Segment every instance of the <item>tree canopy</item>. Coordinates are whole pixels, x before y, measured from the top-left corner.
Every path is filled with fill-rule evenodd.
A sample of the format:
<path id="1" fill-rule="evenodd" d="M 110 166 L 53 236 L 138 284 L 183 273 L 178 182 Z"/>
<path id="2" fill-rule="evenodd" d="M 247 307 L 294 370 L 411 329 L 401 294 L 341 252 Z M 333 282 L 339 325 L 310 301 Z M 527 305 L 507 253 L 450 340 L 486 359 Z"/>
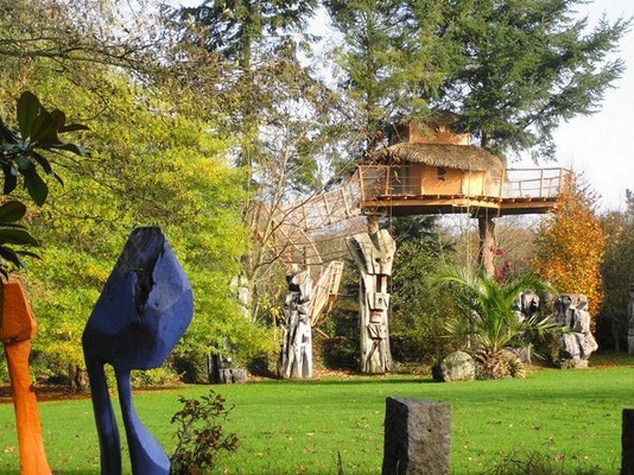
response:
<path id="1" fill-rule="evenodd" d="M 415 119 L 425 107 L 455 112 L 459 116 L 458 129 L 472 134 L 481 145 L 503 152 L 533 151 L 534 158 L 552 158 L 554 153 L 553 132 L 560 122 L 579 114 L 589 114 L 596 111 L 605 91 L 624 70 L 624 62 L 613 55 L 620 40 L 629 29 L 629 20 L 619 19 L 612 24 L 604 19 L 590 31 L 587 19 L 577 17 L 575 8 L 583 2 L 579 0 L 457 0 L 453 1 L 413 0 L 407 2 L 369 1 L 326 3 L 335 24 L 344 34 L 343 54 L 339 63 L 347 75 L 345 84 L 353 94 L 361 94 L 366 99 L 361 107 L 370 119 L 390 118 L 396 99 L 401 103 L 400 112 Z"/>

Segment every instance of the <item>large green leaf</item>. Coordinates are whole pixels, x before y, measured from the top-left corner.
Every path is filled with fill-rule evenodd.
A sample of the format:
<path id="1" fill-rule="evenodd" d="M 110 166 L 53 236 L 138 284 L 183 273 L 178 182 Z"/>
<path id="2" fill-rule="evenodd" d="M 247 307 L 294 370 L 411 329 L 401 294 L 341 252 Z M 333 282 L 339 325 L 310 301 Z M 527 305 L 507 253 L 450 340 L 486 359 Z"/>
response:
<path id="1" fill-rule="evenodd" d="M 0 226 L 0 244 L 11 244 L 24 245 L 39 246 L 38 242 L 27 230 L 14 227 L 6 226 Z"/>
<path id="2" fill-rule="evenodd" d="M 7 202 L 0 206 L 0 222 L 5 223 L 12 223 L 20 220 L 25 214 L 27 209 L 25 205 L 18 201 L 13 200 Z"/>
<path id="3" fill-rule="evenodd" d="M 26 187 L 30 197 L 33 199 L 38 206 L 42 206 L 46 201 L 48 194 L 48 187 L 47 185 L 37 172 L 34 166 L 31 166 L 22 171 L 24 178 Z"/>
<path id="4" fill-rule="evenodd" d="M 10 248 L 6 246 L 0 246 L 0 257 L 6 261 L 10 262 L 17 268 L 28 268 L 27 264 L 21 259 L 17 252 Z"/>
<path id="5" fill-rule="evenodd" d="M 17 101 L 17 115 L 20 132 L 24 140 L 32 136 L 34 126 L 42 108 L 42 107 L 37 97 L 29 91 L 25 91 Z"/>
<path id="6" fill-rule="evenodd" d="M 68 151 L 80 156 L 85 156 L 89 155 L 88 150 L 80 146 L 75 144 L 66 143 L 58 145 L 53 145 L 49 148 L 54 149 L 63 150 Z"/>
<path id="7" fill-rule="evenodd" d="M 4 162 L 1 166 L 4 176 L 3 193 L 8 194 L 12 192 L 16 188 L 17 184 L 17 172 L 13 166 Z"/>
<path id="8" fill-rule="evenodd" d="M 57 130 L 61 133 L 62 133 L 74 131 L 91 130 L 88 126 L 80 124 L 70 124 L 62 126 Z"/>
<path id="9" fill-rule="evenodd" d="M 51 174 L 52 172 L 52 168 L 49 161 L 43 156 L 40 154 L 34 151 L 31 152 L 31 157 L 40 164 L 40 165 L 44 170 L 46 174 Z"/>
<path id="10" fill-rule="evenodd" d="M 13 133 L 3 122 L 0 117 L 0 137 L 2 140 L 11 144 L 15 144 L 17 140 L 17 139 Z"/>
<path id="11" fill-rule="evenodd" d="M 61 142 L 58 137 L 54 124 L 54 120 L 51 113 L 42 108 L 33 125 L 33 129 L 31 133 L 31 139 L 33 143 L 50 144 L 62 143 Z"/>

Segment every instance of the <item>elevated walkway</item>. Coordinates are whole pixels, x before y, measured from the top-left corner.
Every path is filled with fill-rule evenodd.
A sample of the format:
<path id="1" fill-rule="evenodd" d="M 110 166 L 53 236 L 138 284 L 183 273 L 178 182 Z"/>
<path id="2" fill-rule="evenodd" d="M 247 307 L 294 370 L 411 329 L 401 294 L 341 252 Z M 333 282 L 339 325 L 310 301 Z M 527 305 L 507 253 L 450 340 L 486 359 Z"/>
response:
<path id="1" fill-rule="evenodd" d="M 360 186 L 359 208 L 364 212 L 385 212 L 395 216 L 468 213 L 475 217 L 482 215 L 496 216 L 543 213 L 553 209 L 571 176 L 569 169 L 559 168 L 504 169 L 499 177 L 493 177 L 474 183 L 469 174 L 465 173 L 459 182 L 451 184 L 452 192 L 446 193 L 442 192 L 443 187 L 435 186 L 434 193 L 427 193 L 419 182 L 412 184 L 408 178 L 410 165 L 360 165 L 357 170 Z"/>

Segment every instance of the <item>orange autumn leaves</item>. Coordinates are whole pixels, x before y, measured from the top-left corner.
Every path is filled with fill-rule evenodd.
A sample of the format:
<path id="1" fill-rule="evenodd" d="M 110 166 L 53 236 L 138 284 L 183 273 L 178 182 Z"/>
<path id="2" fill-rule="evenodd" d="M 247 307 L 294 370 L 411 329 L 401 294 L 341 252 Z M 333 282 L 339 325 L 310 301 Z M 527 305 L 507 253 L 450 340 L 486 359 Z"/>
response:
<path id="1" fill-rule="evenodd" d="M 549 282 L 561 293 L 582 293 L 588 297 L 590 315 L 596 316 L 601 306 L 603 297 L 601 267 L 604 258 L 606 243 L 606 236 L 601 226 L 600 220 L 595 211 L 597 199 L 588 186 L 575 176 L 571 176 L 567 188 L 561 196 L 559 205 L 543 224 L 536 242 L 536 252 L 533 259 L 533 267 L 539 277 Z"/>

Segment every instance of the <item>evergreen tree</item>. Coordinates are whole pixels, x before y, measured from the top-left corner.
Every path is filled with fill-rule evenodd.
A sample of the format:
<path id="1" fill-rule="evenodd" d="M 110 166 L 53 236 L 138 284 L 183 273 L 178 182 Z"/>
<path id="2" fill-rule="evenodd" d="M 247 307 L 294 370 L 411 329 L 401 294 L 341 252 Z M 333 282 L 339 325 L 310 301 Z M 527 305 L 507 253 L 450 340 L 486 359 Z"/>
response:
<path id="1" fill-rule="evenodd" d="M 439 25 L 445 39 L 460 48 L 441 87 L 440 100 L 434 104 L 460 114 L 460 127 L 479 139 L 480 145 L 504 152 L 532 150 L 534 158 L 554 158 L 553 132 L 560 122 L 579 114 L 590 114 L 596 110 L 605 92 L 621 74 L 624 68 L 623 60 L 610 58 L 629 27 L 629 21 L 620 19 L 610 25 L 605 19 L 589 32 L 587 18 L 577 19 L 575 8 L 584 0 L 457 0 L 451 3 Z"/>
<path id="2" fill-rule="evenodd" d="M 350 131 L 350 151 L 357 157 L 366 150 L 376 148 L 381 142 L 385 126 L 401 118 L 422 119 L 427 116 L 430 98 L 435 97 L 451 58 L 452 45 L 442 41 L 435 27 L 443 19 L 444 1 L 431 0 L 423 4 L 385 0 L 357 0 L 353 1 L 327 0 L 325 4 L 335 27 L 343 34 L 343 43 L 334 50 L 336 59 L 343 72 L 338 85 L 344 93 L 347 126 Z"/>
<path id="3" fill-rule="evenodd" d="M 504 152 L 518 152 L 530 150 L 535 158 L 552 158 L 554 153 L 553 132 L 561 121 L 596 111 L 604 93 L 623 72 L 624 62 L 612 56 L 630 25 L 629 20 L 619 19 L 613 23 L 603 20 L 589 32 L 587 18 L 577 18 L 575 8 L 584 0 L 411 0 L 404 2 L 381 0 L 360 0 L 349 2 L 331 0 L 324 2 L 335 24 L 344 37 L 337 63 L 345 71 L 345 81 L 340 85 L 349 93 L 355 118 L 366 139 L 365 145 L 372 145 L 382 120 L 389 123 L 402 116 L 415 119 L 424 117 L 427 110 L 436 108 L 457 113 L 460 118 L 457 128 L 474 136 L 481 146 Z"/>

